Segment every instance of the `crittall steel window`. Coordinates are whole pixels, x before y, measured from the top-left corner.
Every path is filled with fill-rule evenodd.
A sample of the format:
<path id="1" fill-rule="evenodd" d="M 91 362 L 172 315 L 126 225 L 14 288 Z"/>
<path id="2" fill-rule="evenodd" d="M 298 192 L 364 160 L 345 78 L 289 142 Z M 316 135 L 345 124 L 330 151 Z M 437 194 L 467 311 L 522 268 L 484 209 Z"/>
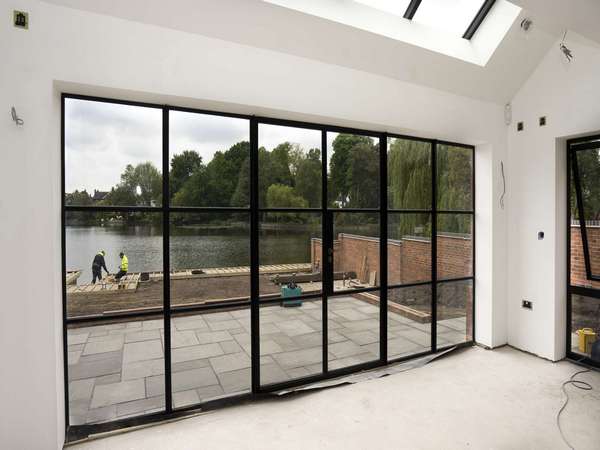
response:
<path id="1" fill-rule="evenodd" d="M 259 394 L 375 367 L 474 341 L 474 149 L 470 146 L 364 130 L 64 94 L 63 99 L 63 249 L 65 373 L 69 438 L 169 417 L 253 397 Z"/>
<path id="2" fill-rule="evenodd" d="M 569 178 L 567 194 L 568 200 L 568 233 L 567 237 L 568 247 L 568 265 L 569 279 L 567 297 L 567 353 L 570 358 L 579 360 L 583 359 L 590 364 L 600 365 L 600 349 L 594 351 L 593 345 L 600 333 L 600 135 L 567 141 L 568 169 Z"/>

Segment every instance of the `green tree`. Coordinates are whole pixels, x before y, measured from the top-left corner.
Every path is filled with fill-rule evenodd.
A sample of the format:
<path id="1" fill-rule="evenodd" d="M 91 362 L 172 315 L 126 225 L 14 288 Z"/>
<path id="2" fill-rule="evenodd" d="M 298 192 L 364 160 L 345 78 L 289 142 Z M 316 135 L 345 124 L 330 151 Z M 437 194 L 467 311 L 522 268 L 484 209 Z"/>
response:
<path id="1" fill-rule="evenodd" d="M 196 151 L 190 150 L 185 150 L 180 154 L 174 155 L 171 160 L 171 169 L 169 175 L 170 192 L 171 198 L 179 191 L 192 175 L 203 168 L 202 163 L 202 159 Z"/>
<path id="2" fill-rule="evenodd" d="M 424 142 L 401 139 L 393 139 L 390 144 L 388 154 L 388 204 L 391 209 L 427 209 L 431 207 L 431 144 Z"/>
<path id="3" fill-rule="evenodd" d="M 160 203 L 162 196 L 162 176 L 156 167 L 151 162 L 139 163 L 134 167 L 128 164 L 121 178 L 121 186 L 136 196 L 138 205 L 149 206 L 153 203 Z"/>
<path id="4" fill-rule="evenodd" d="M 295 189 L 296 194 L 302 197 L 308 202 L 308 206 L 312 208 L 316 208 L 321 206 L 321 187 L 322 169 L 321 158 L 319 149 L 310 149 L 307 155 L 302 154 L 301 158 L 297 158 L 294 181 Z"/>
<path id="5" fill-rule="evenodd" d="M 250 151 L 250 144 L 245 140 L 234 145 L 225 152 L 218 151 L 206 167 L 206 184 L 207 206 L 232 206 L 233 198 L 239 183 L 239 177 L 244 164 L 249 164 L 248 158 Z M 244 186 L 240 185 L 240 189 L 244 189 L 249 190 L 249 183 Z"/>
<path id="6" fill-rule="evenodd" d="M 369 137 L 365 136 L 346 134 L 339 134 L 334 140 L 332 144 L 333 151 L 330 162 L 330 170 L 328 182 L 330 204 L 336 204 L 342 207 L 378 207 L 379 190 L 376 185 L 379 174 L 379 152 L 378 148 Z"/>
<path id="7" fill-rule="evenodd" d="M 308 202 L 303 198 L 297 195 L 292 187 L 290 186 L 279 184 L 273 184 L 267 189 L 266 199 L 268 208 L 305 208 L 308 206 Z M 268 214 L 269 219 L 273 219 L 277 221 L 296 222 L 302 222 L 303 218 L 301 214 L 284 212 L 272 212 Z"/>
<path id="8" fill-rule="evenodd" d="M 93 204 L 92 197 L 88 194 L 86 190 L 79 191 L 75 190 L 74 192 L 65 194 L 65 204 L 67 205 L 88 206 Z"/>

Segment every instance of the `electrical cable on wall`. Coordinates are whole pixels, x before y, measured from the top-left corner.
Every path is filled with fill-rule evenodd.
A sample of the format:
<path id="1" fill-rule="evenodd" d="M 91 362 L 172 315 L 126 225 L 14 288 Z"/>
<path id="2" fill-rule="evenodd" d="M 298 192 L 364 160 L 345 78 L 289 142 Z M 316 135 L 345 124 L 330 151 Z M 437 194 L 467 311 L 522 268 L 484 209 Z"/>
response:
<path id="1" fill-rule="evenodd" d="M 573 56 L 572 51 L 565 45 L 565 41 L 567 34 L 568 30 L 565 30 L 561 43 L 559 44 L 559 48 L 566 58 L 568 62 L 572 62 Z"/>
<path id="2" fill-rule="evenodd" d="M 504 209 L 504 199 L 506 192 L 506 181 L 505 177 L 503 161 L 501 161 L 501 173 L 503 184 L 503 191 L 500 197 L 500 205 L 501 209 Z"/>
<path id="3" fill-rule="evenodd" d="M 13 107 L 15 106 L 11 107 L 11 113 L 12 119 L 18 127 L 24 124 L 24 122 L 17 114 L 15 107 Z"/>

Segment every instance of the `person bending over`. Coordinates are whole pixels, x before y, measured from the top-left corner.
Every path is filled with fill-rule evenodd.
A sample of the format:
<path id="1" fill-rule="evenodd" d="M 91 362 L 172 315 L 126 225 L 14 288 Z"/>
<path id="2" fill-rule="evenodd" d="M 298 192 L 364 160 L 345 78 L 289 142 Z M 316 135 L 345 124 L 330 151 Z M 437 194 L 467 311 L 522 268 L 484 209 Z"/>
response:
<path id="1" fill-rule="evenodd" d="M 97 278 L 100 282 L 102 279 L 102 269 L 104 269 L 108 275 L 110 274 L 106 266 L 105 261 L 105 251 L 101 249 L 95 256 L 93 260 L 92 267 L 92 271 L 93 277 L 92 284 L 95 284 Z"/>

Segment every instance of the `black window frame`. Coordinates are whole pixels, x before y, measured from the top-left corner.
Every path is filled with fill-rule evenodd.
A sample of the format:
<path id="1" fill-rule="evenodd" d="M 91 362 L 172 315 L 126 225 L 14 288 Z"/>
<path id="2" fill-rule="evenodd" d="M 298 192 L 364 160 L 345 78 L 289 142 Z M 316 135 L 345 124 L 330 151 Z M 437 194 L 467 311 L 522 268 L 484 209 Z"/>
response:
<path id="1" fill-rule="evenodd" d="M 199 409 L 208 410 L 259 398 L 271 392 L 408 360 L 457 347 L 471 346 L 475 343 L 476 280 L 475 238 L 475 146 L 465 144 L 378 131 L 323 124 L 198 109 L 67 93 L 61 93 L 61 236 L 63 341 L 66 441 L 71 442 L 93 434 L 155 422 L 194 413 Z M 226 306 L 251 308 L 251 392 L 203 402 L 179 408 L 173 407 L 171 379 L 171 322 L 172 314 L 223 309 L 223 304 L 171 307 L 169 243 L 170 216 L 172 212 L 242 212 L 250 215 L 250 275 L 251 279 L 250 298 Z M 260 214 L 265 211 L 320 212 L 322 219 L 324 289 L 319 293 L 300 297 L 306 299 L 319 297 L 322 301 L 323 369 L 321 373 L 285 382 L 260 385 L 260 306 L 279 303 L 280 299 L 259 299 L 259 226 Z M 66 262 L 66 216 L 69 211 L 86 211 L 153 212 L 162 214 L 163 234 L 163 307 L 156 310 L 138 313 L 70 318 L 67 313 Z M 86 206 L 65 205 L 65 101 L 71 99 L 162 109 L 162 204 L 158 206 Z M 101 323 L 110 319 L 140 319 L 161 315 L 164 321 L 165 409 L 159 412 L 103 423 L 70 426 L 69 421 L 69 389 L 67 328 L 71 324 Z M 333 291 L 332 261 L 324 255 L 328 249 L 333 249 L 333 238 L 327 217 L 333 212 L 354 212 L 380 213 L 380 278 L 378 286 L 351 290 L 352 293 L 380 291 L 380 354 L 377 360 L 329 371 L 327 356 L 328 335 L 327 328 L 327 300 L 329 296 L 342 295 L 348 291 Z M 169 187 L 170 152 L 169 147 L 169 111 L 179 111 L 244 119 L 248 120 L 250 141 L 250 205 L 246 207 L 223 207 L 171 206 Z M 260 208 L 259 203 L 258 131 L 260 123 L 317 130 L 321 131 L 322 184 L 321 208 Z M 380 203 L 378 208 L 360 209 L 330 207 L 327 194 L 327 132 L 354 134 L 379 138 L 380 174 Z M 432 225 L 431 242 L 431 279 L 425 282 L 388 284 L 388 213 L 399 214 L 429 213 Z M 388 207 L 388 180 L 387 171 L 388 137 L 429 143 L 431 147 L 431 209 L 392 209 Z M 431 345 L 428 351 L 397 358 L 388 358 L 388 298 L 388 289 L 431 285 Z M 470 276 L 444 279 L 437 279 L 437 224 L 438 214 L 468 214 L 472 219 L 472 271 Z M 471 150 L 471 208 L 467 210 L 437 210 L 437 149 L 439 145 L 464 148 Z M 465 281 L 472 281 L 471 339 L 457 345 L 437 346 L 437 284 Z"/>
<path id="2" fill-rule="evenodd" d="M 461 37 L 467 40 L 471 40 L 487 16 L 494 5 L 496 0 L 485 0 Z M 412 20 L 423 0 L 411 0 L 403 16 L 405 19 Z"/>
<path id="3" fill-rule="evenodd" d="M 566 336 L 566 355 L 568 359 L 600 368 L 600 362 L 592 360 L 591 358 L 572 351 L 572 319 L 573 295 L 583 296 L 596 299 L 600 302 L 600 288 L 587 287 L 572 284 L 571 261 L 572 244 L 571 239 L 571 231 L 573 220 L 571 212 L 573 199 L 575 201 L 578 214 L 584 260 L 586 271 L 586 278 L 590 281 L 600 282 L 600 276 L 595 276 L 592 272 L 582 193 L 578 167 L 577 152 L 595 149 L 600 149 L 600 134 L 585 137 L 567 140 L 566 147 L 566 162 L 567 172 L 566 195 L 566 226 L 566 248 L 567 267 Z M 575 188 L 575 199 L 572 198 L 572 183 Z"/>

